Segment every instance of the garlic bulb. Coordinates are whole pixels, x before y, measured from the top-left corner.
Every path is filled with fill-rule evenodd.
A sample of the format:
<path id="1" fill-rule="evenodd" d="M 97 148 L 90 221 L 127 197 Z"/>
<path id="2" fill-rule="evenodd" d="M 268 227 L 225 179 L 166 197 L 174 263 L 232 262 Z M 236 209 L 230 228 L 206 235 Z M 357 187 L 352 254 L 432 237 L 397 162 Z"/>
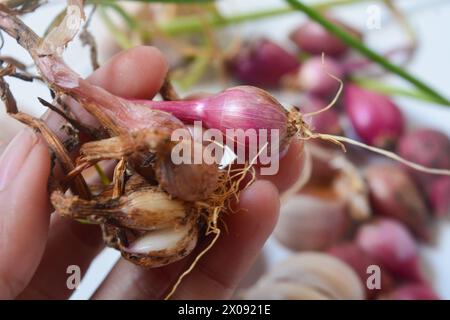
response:
<path id="1" fill-rule="evenodd" d="M 157 267 L 166 265 L 181 259 L 190 253 L 194 248 L 197 242 L 199 229 L 198 223 L 196 219 L 191 219 L 192 220 L 180 227 L 170 227 L 163 229 L 147 232 L 132 242 L 129 246 L 122 249 L 122 256 L 126 259 L 143 266 L 150 267 Z"/>
<path id="2" fill-rule="evenodd" d="M 345 201 L 333 192 L 323 188 L 310 189 L 289 199 L 281 208 L 281 214 L 274 232 L 275 237 L 284 245 L 293 250 L 321 250 L 326 248 L 343 238 L 350 224 L 350 220 L 347 214 Z"/>
<path id="3" fill-rule="evenodd" d="M 261 278 L 256 285 L 243 294 L 245 299 L 296 299 L 300 300 L 317 299 L 338 299 L 357 300 L 366 298 L 362 282 L 357 275 L 349 266 L 338 259 L 327 254 L 311 252 L 305 252 L 293 256 L 273 268 L 274 269 Z"/>

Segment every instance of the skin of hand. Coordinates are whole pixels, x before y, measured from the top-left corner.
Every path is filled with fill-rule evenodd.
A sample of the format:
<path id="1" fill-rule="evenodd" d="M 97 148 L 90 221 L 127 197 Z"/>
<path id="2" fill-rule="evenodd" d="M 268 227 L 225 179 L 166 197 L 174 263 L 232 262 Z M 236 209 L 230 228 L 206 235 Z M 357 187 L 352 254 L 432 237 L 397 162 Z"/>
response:
<path id="1" fill-rule="evenodd" d="M 66 272 L 68 265 L 78 265 L 84 274 L 97 254 L 104 248 L 98 226 L 86 225 L 52 214 L 46 185 L 50 171 L 50 156 L 45 142 L 30 129 L 26 128 L 17 135 L 3 151 L 0 157 L 0 299 L 67 299 L 74 292 L 65 285 L 68 276 Z M 183 281 L 174 294 L 173 299 L 225 299 L 231 297 L 239 282 L 250 268 L 276 224 L 279 208 L 279 193 L 284 191 L 295 182 L 301 170 L 301 145 L 295 142 L 280 163 L 280 172 L 269 180 L 258 180 L 241 193 L 237 212 L 225 215 L 228 232 L 223 232 L 217 243 L 199 262 L 194 269 Z M 141 46 L 119 53 L 89 77 L 89 81 L 119 96 L 138 99 L 150 99 L 159 91 L 168 69 L 167 63 L 161 53 L 155 48 Z M 195 252 L 186 258 L 169 266 L 153 269 L 144 269 L 121 258 L 94 294 L 92 299 L 161 299 L 167 294 L 179 276 L 190 264 L 195 257 Z M 49 126 L 61 137 L 60 126 L 62 122 L 57 114 L 49 112 L 44 117 Z M 95 120 L 79 106 L 73 106 L 76 116 L 84 123 L 95 124 Z"/>

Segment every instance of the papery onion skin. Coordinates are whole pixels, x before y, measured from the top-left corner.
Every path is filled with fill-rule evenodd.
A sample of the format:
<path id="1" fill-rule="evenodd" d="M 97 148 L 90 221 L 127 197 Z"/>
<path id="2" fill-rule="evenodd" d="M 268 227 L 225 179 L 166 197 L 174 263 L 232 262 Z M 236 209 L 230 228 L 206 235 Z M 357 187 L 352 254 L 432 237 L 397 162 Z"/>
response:
<path id="1" fill-rule="evenodd" d="M 300 63 L 296 56 L 287 51 L 272 41 L 267 39 L 259 39 L 247 44 L 229 61 L 229 70 L 242 84 L 268 88 L 278 87 L 281 83 L 284 76 L 294 73 L 298 70 Z"/>
<path id="2" fill-rule="evenodd" d="M 389 98 L 351 84 L 344 87 L 344 105 L 346 113 L 352 126 L 355 130 L 357 134 L 364 142 L 377 147 L 385 149 L 393 149 L 399 138 L 403 133 L 405 125 L 405 120 L 400 110 Z"/>

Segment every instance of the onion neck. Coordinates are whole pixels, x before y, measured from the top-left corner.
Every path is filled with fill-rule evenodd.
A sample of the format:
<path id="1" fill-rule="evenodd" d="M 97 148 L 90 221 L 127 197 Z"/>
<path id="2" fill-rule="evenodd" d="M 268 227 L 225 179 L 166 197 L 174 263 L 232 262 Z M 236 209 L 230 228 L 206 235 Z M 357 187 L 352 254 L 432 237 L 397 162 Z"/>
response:
<path id="1" fill-rule="evenodd" d="M 287 137 L 289 138 L 297 134 L 298 132 L 302 136 L 308 127 L 304 120 L 303 120 L 302 116 L 300 112 L 296 110 L 290 110 L 292 111 L 288 111 L 287 132 Z"/>
<path id="2" fill-rule="evenodd" d="M 194 121 L 203 121 L 205 116 L 204 109 L 204 102 L 196 100 L 169 101 L 155 101 L 142 100 L 138 101 L 134 101 L 135 103 L 149 107 L 153 109 L 163 111 L 171 114 L 183 122 L 191 125 Z"/>

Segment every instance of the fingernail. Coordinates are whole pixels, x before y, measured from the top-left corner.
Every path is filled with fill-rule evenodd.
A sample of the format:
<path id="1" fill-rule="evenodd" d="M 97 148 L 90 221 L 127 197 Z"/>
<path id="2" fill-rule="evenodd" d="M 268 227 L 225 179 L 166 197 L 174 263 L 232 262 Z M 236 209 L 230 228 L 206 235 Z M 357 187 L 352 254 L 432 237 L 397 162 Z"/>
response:
<path id="1" fill-rule="evenodd" d="M 3 153 L 0 157 L 0 192 L 4 190 L 8 187 L 19 172 L 28 155 L 33 148 L 33 146 L 38 142 L 38 138 L 32 130 L 28 128 L 25 128 L 10 142 Z"/>

